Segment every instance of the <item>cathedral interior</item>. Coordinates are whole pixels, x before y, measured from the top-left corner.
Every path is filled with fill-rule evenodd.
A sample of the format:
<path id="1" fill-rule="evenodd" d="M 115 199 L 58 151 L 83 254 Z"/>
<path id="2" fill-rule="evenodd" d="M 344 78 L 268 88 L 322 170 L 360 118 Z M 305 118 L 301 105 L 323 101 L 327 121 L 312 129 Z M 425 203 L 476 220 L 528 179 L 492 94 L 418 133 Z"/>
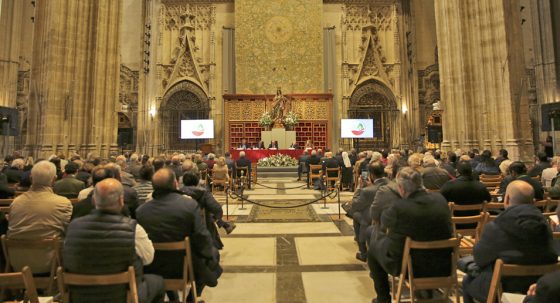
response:
<path id="1" fill-rule="evenodd" d="M 301 117 L 296 129 L 298 142 L 312 141 L 325 148 L 398 149 L 416 149 L 420 146 L 450 150 L 478 148 L 495 151 L 506 147 L 514 158 L 530 159 L 542 140 L 551 134 L 549 116 L 542 106 L 560 101 L 560 4 L 553 0 L 469 1 L 453 0 L 123 0 L 0 0 L 0 104 L 2 108 L 2 155 L 16 150 L 37 157 L 60 153 L 95 153 L 102 156 L 130 151 L 151 154 L 207 148 L 220 153 L 234 147 L 241 139 L 260 140 L 259 118 L 269 105 L 278 87 L 291 99 L 293 110 Z M 186 119 L 213 119 L 215 128 L 214 139 L 184 140 L 179 137 L 179 121 Z M 374 138 L 360 140 L 340 138 L 340 118 L 368 118 L 374 120 Z"/>

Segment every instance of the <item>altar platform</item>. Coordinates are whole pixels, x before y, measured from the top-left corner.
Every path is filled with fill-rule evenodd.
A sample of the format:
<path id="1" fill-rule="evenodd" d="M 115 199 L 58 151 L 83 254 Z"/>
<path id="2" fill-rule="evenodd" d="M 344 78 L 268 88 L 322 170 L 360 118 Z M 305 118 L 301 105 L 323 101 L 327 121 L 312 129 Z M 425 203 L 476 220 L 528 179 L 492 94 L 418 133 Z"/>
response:
<path id="1" fill-rule="evenodd" d="M 303 154 L 304 149 L 279 149 L 275 150 L 263 149 L 245 149 L 247 150 L 230 149 L 231 156 L 235 160 L 239 159 L 239 154 L 241 151 L 245 151 L 246 158 L 250 159 L 252 162 L 256 162 L 260 159 L 272 156 L 272 155 L 281 154 L 288 155 L 296 159 Z"/>

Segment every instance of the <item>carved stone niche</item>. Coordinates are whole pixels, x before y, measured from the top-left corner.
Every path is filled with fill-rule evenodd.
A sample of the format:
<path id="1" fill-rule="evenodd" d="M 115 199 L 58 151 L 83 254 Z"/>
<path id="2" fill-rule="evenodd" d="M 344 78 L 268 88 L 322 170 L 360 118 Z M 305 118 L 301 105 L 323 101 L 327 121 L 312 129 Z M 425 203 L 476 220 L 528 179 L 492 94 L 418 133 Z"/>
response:
<path id="1" fill-rule="evenodd" d="M 431 113 L 434 109 L 434 104 L 440 102 L 440 90 L 439 71 L 439 67 L 437 63 L 433 65 L 429 66 L 424 70 L 418 70 L 418 77 L 419 102 L 421 113 L 422 121 L 427 122 L 429 118 Z"/>
<path id="2" fill-rule="evenodd" d="M 138 71 L 134 71 L 124 65 L 121 65 L 120 70 L 120 74 L 119 101 L 121 104 L 121 108 L 126 109 L 125 111 L 133 111 L 137 109 L 138 103 L 138 93 L 139 73 Z"/>

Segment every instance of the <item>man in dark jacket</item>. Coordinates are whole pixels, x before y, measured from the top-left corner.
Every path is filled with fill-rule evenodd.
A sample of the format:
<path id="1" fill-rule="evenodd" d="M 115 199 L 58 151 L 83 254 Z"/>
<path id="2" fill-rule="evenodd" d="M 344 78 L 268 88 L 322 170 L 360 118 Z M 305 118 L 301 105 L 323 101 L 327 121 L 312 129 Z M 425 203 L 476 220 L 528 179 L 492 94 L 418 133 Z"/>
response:
<path id="1" fill-rule="evenodd" d="M 247 167 L 248 171 L 244 171 L 243 174 L 247 176 L 248 183 L 248 187 L 250 190 L 251 186 L 251 170 L 252 172 L 251 164 L 251 160 L 247 158 L 244 151 L 239 152 L 239 159 L 236 161 L 235 166 L 236 164 L 235 177 L 239 174 L 241 174 L 241 170 L 238 169 L 241 167 Z"/>
<path id="2" fill-rule="evenodd" d="M 369 238 L 367 236 L 367 230 L 372 221 L 370 214 L 370 208 L 373 202 L 379 187 L 385 185 L 389 182 L 387 178 L 385 178 L 384 167 L 380 162 L 374 162 L 368 166 L 369 176 L 369 185 L 362 189 L 359 189 L 359 195 L 357 195 L 353 202 L 349 213 L 353 220 L 354 231 L 358 244 L 359 252 L 357 252 L 356 257 L 359 261 L 367 262 L 367 248 L 366 244 Z"/>
<path id="3" fill-rule="evenodd" d="M 155 173 L 152 180 L 154 189 L 153 200 L 140 206 L 137 211 L 138 222 L 144 227 L 152 241 L 156 243 L 182 241 L 185 237 L 189 237 L 191 243 L 194 272 L 198 294 L 200 294 L 205 286 L 213 287 L 217 285 L 217 281 L 222 271 L 219 262 L 218 250 L 214 247 L 211 237 L 201 216 L 197 202 L 177 190 L 177 182 L 173 171 L 163 167 Z M 162 252 L 158 251 L 152 264 L 145 268 L 146 272 L 158 274 L 166 278 L 181 278 L 183 273 L 183 259 L 184 253 L 176 252 Z"/>
<path id="4" fill-rule="evenodd" d="M 457 165 L 457 172 L 459 175 L 456 180 L 451 180 L 444 184 L 440 192 L 445 197 L 448 202 L 453 202 L 458 205 L 467 205 L 480 204 L 484 202 L 491 202 L 491 196 L 485 185 L 473 178 L 472 172 L 472 168 L 469 162 L 465 161 L 460 161 Z M 469 216 L 478 215 L 480 211 L 475 210 L 473 211 L 460 211 L 453 214 L 455 216 Z"/>
<path id="5" fill-rule="evenodd" d="M 399 173 L 396 178 L 399 191 L 403 199 L 398 201 L 390 208 L 382 213 L 381 227 L 388 230 L 387 235 L 374 242 L 373 246 L 368 250 L 368 263 L 370 270 L 370 275 L 373 279 L 378 303 L 391 303 L 390 290 L 388 279 L 388 273 L 395 276 L 399 274 L 402 261 L 405 238 L 410 237 L 416 241 L 431 241 L 449 239 L 452 235 L 452 227 L 449 210 L 445 198 L 438 193 L 428 193 L 423 188 L 421 174 L 409 167 L 404 167 Z M 424 251 L 412 252 L 413 268 L 416 277 L 425 277 L 445 275 L 449 274 L 451 264 L 451 255 L 449 251 L 433 251 Z"/>
<path id="6" fill-rule="evenodd" d="M 531 177 L 541 176 L 543 170 L 551 167 L 551 165 L 546 154 L 546 153 L 541 151 L 537 153 L 538 163 L 530 170 L 528 174 Z"/>
<path id="7" fill-rule="evenodd" d="M 70 199 L 78 197 L 79 192 L 85 188 L 85 184 L 81 181 L 76 178 L 75 175 L 77 173 L 79 166 L 73 162 L 69 162 L 65 167 L 64 177 L 60 180 L 56 181 L 53 187 L 53 191 L 57 194 L 65 197 Z"/>
<path id="8" fill-rule="evenodd" d="M 65 270 L 72 273 L 87 274 L 109 274 L 127 271 L 129 266 L 134 266 L 139 302 L 146 303 L 164 302 L 164 283 L 161 277 L 154 275 L 143 275 L 142 266 L 152 263 L 154 252 L 154 248 L 144 229 L 133 220 L 120 214 L 124 204 L 122 184 L 117 179 L 110 178 L 97 183 L 93 193 L 96 209 L 88 215 L 73 221 L 68 226 L 64 244 L 63 254 Z M 76 302 L 124 302 L 126 288 L 120 285 L 115 286 L 95 287 L 72 287 L 71 292 L 71 301 Z"/>
<path id="9" fill-rule="evenodd" d="M 475 299 L 481 302 L 486 301 L 489 289 L 494 263 L 498 258 L 502 259 L 505 263 L 530 265 L 549 264 L 557 262 L 557 255 L 554 249 L 552 236 L 549 224 L 538 208 L 533 205 L 534 195 L 533 188 L 525 182 L 517 180 L 508 185 L 504 199 L 505 211 L 498 216 L 495 221 L 488 223 L 485 227 L 480 240 L 476 243 L 473 253 L 475 262 L 480 269 L 480 274 L 475 277 L 468 275 L 463 280 L 464 303 L 471 303 Z M 522 277 L 518 278 L 503 279 L 502 283 L 504 291 L 513 292 L 526 292 L 530 285 L 536 281 L 535 277 Z"/>
<path id="10" fill-rule="evenodd" d="M 299 156 L 298 163 L 298 177 L 297 181 L 300 181 L 303 173 L 307 173 L 308 172 L 307 161 L 309 157 L 309 153 L 308 150 L 304 150 L 302 155 Z"/>
<path id="11" fill-rule="evenodd" d="M 198 174 L 192 171 L 186 171 L 183 176 L 183 187 L 180 188 L 181 191 L 198 202 L 200 208 L 204 210 L 207 228 L 213 239 L 215 247 L 222 250 L 223 244 L 220 238 L 216 225 L 226 230 L 227 234 L 231 233 L 235 227 L 235 224 L 230 223 L 223 220 L 223 211 L 221 205 L 216 200 L 210 191 L 199 185 L 199 179 Z"/>
<path id="12" fill-rule="evenodd" d="M 500 185 L 499 194 L 504 194 L 508 186 L 511 182 L 515 180 L 519 180 L 524 181 L 528 183 L 533 187 L 534 193 L 534 198 L 537 200 L 544 200 L 544 191 L 541 182 L 534 179 L 527 175 L 527 167 L 523 162 L 519 161 L 514 161 L 509 167 L 510 177 L 506 176 L 502 181 Z M 554 192 L 555 191 L 554 186 L 550 189 L 550 193 L 552 197 L 555 197 Z"/>

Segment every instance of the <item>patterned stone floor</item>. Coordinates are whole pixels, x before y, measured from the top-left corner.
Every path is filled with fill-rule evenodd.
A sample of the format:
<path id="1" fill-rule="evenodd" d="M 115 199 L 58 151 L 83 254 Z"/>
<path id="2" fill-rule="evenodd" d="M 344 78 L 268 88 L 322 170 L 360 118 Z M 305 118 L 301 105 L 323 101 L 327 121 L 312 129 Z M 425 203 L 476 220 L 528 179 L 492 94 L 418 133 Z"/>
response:
<path id="1" fill-rule="evenodd" d="M 319 201 L 310 205 L 286 209 L 269 208 L 265 206 L 297 206 L 321 197 L 320 191 L 306 189 L 304 182 L 296 182 L 294 178 L 260 179 L 259 183 L 276 189 L 267 188 L 258 185 L 243 193 L 250 199 L 263 205 L 253 205 L 244 203 L 242 210 L 238 200 L 228 198 L 227 208 L 225 195 L 216 194 L 217 198 L 229 212 L 229 219 L 236 222 L 237 227 L 231 235 L 222 235 L 225 246 L 221 252 L 222 262 L 225 271 L 217 287 L 205 289 L 202 297 L 207 303 L 216 302 L 266 303 L 270 302 L 289 303 L 370 302 L 375 295 L 372 281 L 369 277 L 366 264 L 358 261 L 354 258 L 357 248 L 353 240 L 353 233 L 350 220 L 344 216 L 344 211 L 340 210 L 339 218 L 338 198 Z M 342 203 L 351 199 L 352 193 L 344 192 L 340 195 Z"/>

